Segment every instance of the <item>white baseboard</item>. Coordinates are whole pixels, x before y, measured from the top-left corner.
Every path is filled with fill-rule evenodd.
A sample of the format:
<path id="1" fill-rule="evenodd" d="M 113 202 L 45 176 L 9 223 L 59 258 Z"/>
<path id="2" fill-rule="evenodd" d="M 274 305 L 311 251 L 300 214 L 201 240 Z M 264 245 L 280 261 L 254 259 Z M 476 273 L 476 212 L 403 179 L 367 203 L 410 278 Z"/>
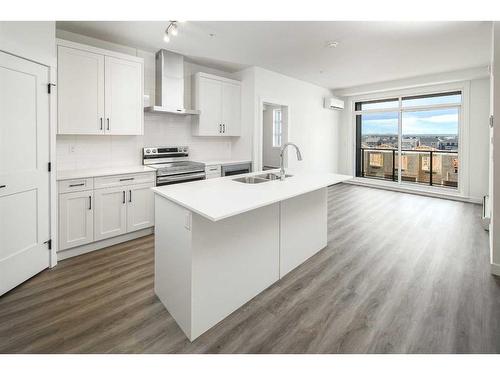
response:
<path id="1" fill-rule="evenodd" d="M 497 276 L 500 276 L 500 264 L 492 263 L 490 264 L 491 268 L 491 273 Z"/>
<path id="2" fill-rule="evenodd" d="M 152 234 L 154 231 L 154 227 L 151 227 L 118 236 L 84 245 L 60 251 L 57 254 L 58 261 L 59 261 L 90 252 L 114 245 L 120 243 L 141 237 Z"/>

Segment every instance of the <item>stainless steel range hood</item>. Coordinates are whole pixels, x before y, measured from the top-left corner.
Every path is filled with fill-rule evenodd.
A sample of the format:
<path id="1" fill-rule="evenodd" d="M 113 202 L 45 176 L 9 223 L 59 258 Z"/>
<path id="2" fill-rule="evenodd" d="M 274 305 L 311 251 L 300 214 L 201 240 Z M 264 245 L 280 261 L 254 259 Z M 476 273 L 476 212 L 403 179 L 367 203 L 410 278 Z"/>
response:
<path id="1" fill-rule="evenodd" d="M 149 112 L 177 114 L 182 115 L 199 115 L 200 111 L 184 108 L 184 58 L 182 55 L 162 49 L 156 53 L 155 91 L 155 106 L 146 107 L 145 111 Z"/>

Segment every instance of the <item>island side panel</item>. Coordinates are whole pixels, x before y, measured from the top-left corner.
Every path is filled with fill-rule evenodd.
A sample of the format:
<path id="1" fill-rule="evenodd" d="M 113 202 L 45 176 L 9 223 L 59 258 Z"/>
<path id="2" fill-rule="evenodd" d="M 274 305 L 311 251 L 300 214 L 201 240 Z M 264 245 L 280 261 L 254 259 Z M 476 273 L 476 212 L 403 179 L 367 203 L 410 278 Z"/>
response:
<path id="1" fill-rule="evenodd" d="M 327 188 L 323 188 L 318 190 L 282 201 L 280 211 L 280 240 L 281 244 L 280 251 L 280 279 L 289 272 L 322 249 L 327 246 Z"/>
<path id="2" fill-rule="evenodd" d="M 268 287 L 279 279 L 279 202 L 216 222 L 210 221 L 199 215 L 193 213 L 192 228 L 193 240 L 192 331 L 191 340 L 193 340 Z"/>
<path id="3" fill-rule="evenodd" d="M 190 211 L 156 194 L 155 195 L 155 282 L 154 289 L 157 296 L 187 336 L 191 336 L 191 254 L 191 232 L 187 227 Z"/>

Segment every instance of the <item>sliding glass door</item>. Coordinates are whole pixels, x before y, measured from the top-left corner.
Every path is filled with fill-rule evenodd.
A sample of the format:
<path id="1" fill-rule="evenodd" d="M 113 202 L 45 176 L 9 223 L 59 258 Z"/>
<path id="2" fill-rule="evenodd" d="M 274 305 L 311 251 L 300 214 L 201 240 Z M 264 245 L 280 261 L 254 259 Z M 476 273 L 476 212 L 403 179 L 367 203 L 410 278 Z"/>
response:
<path id="1" fill-rule="evenodd" d="M 391 181 L 395 183 L 408 183 L 417 185 L 436 186 L 456 189 L 458 185 L 460 116 L 462 97 L 461 91 L 443 93 L 392 98 L 355 103 L 356 127 L 356 176 L 360 177 Z"/>

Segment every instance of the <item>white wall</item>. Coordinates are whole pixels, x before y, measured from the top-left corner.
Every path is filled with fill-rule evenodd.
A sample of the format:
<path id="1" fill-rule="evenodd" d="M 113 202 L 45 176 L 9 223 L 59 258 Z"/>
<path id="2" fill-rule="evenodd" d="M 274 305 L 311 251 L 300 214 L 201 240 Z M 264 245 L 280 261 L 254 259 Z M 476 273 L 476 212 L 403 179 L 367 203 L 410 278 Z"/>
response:
<path id="1" fill-rule="evenodd" d="M 488 184 L 489 178 L 488 174 L 489 166 L 489 119 L 490 81 L 488 77 L 487 79 L 478 79 L 470 81 L 470 88 L 469 135 L 470 141 L 469 145 L 470 191 L 470 197 L 481 200 L 483 196 L 488 194 Z"/>
<path id="2" fill-rule="evenodd" d="M 368 96 L 387 96 L 392 91 L 399 93 L 405 91 L 443 89 L 450 85 L 469 85 L 468 122 L 468 139 L 461 139 L 460 142 L 468 142 L 468 155 L 462 155 L 466 160 L 462 165 L 468 165 L 469 172 L 467 177 L 467 181 L 463 182 L 466 187 L 464 196 L 477 202 L 481 201 L 483 196 L 488 194 L 488 169 L 489 129 L 488 125 L 489 109 L 489 81 L 486 68 L 464 70 L 461 74 L 458 72 L 444 73 L 441 77 L 437 75 L 413 78 L 407 80 L 391 81 L 391 83 L 381 83 L 377 85 L 369 85 L 336 91 L 336 95 L 344 95 L 346 109 L 342 114 L 340 130 L 340 137 L 343 141 L 339 148 L 339 168 L 341 173 L 354 174 L 354 148 L 355 126 L 353 119 L 353 107 L 355 101 Z"/>
<path id="3" fill-rule="evenodd" d="M 29 21 L 2 21 L 0 24 L 0 50 L 28 59 L 47 66 L 56 66 L 55 40 L 55 22 L 51 21 L 27 22 Z"/>
<path id="4" fill-rule="evenodd" d="M 297 143 L 302 152 L 303 161 L 297 162 L 294 152 L 289 154 L 288 161 L 290 168 L 294 170 L 313 171 L 326 171 L 333 172 L 337 171 L 339 112 L 323 108 L 323 97 L 331 95 L 330 90 L 274 72 L 257 67 L 251 67 L 242 72 L 243 91 L 242 110 L 247 117 L 243 117 L 243 126 L 246 133 L 233 143 L 233 151 L 243 158 L 252 157 L 252 144 L 255 146 L 260 144 L 261 131 L 255 132 L 261 125 L 260 102 L 277 103 L 288 106 L 288 140 Z M 261 159 L 261 150 L 255 148 L 255 159 Z"/>
<path id="5" fill-rule="evenodd" d="M 57 135 L 57 169 L 72 169 L 134 165 L 142 163 L 141 152 L 142 147 L 165 145 L 186 145 L 190 147 L 191 159 L 195 160 L 220 159 L 231 159 L 231 140 L 226 138 L 212 137 L 195 137 L 191 135 L 190 117 L 167 114 L 157 114 L 145 113 L 144 122 L 144 136 L 91 136 L 77 135 L 73 136 Z M 145 74 L 144 88 L 145 94 L 150 96 L 151 104 L 154 104 L 155 90 L 155 57 L 154 53 L 112 43 L 57 29 L 57 37 L 101 48 L 143 57 L 145 64 L 144 68 Z M 185 108 L 191 108 L 191 75 L 200 71 L 230 78 L 235 78 L 233 74 L 191 63 L 185 62 L 184 66 L 185 82 Z"/>

